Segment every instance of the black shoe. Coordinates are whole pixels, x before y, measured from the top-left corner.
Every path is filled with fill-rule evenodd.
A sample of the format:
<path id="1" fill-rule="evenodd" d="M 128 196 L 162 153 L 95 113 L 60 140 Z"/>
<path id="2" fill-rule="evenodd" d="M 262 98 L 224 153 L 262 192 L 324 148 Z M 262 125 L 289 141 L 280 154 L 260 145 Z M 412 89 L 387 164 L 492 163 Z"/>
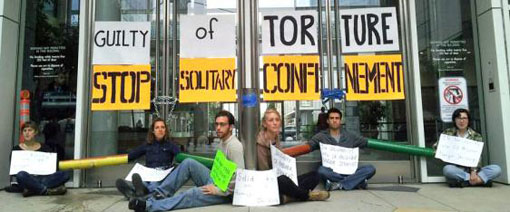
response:
<path id="1" fill-rule="evenodd" d="M 144 200 L 140 198 L 136 198 L 129 201 L 128 208 L 135 211 L 136 212 L 142 212 L 146 211 L 146 204 L 145 200 Z"/>
<path id="2" fill-rule="evenodd" d="M 465 181 L 451 181 L 453 182 L 448 182 L 449 187 L 452 188 L 461 188 L 469 186 L 469 182 Z"/>
<path id="3" fill-rule="evenodd" d="M 492 181 L 489 181 L 481 186 L 485 187 L 492 187 L 493 185 Z"/>
<path id="4" fill-rule="evenodd" d="M 6 192 L 13 193 L 21 193 L 23 192 L 23 188 L 22 188 L 16 183 L 11 183 L 11 185 L 9 186 L 4 187 L 4 189 Z"/>
<path id="5" fill-rule="evenodd" d="M 23 197 L 28 197 L 36 195 L 36 192 L 26 189 L 24 189 L 22 193 Z"/>
<path id="6" fill-rule="evenodd" d="M 135 196 L 138 197 L 143 197 L 147 195 L 149 193 L 148 190 L 143 183 L 143 182 L 140 175 L 137 173 L 136 173 L 132 175 L 132 182 L 135 189 Z"/>
<path id="7" fill-rule="evenodd" d="M 126 181 L 126 180 L 121 179 L 117 179 L 115 184 L 118 191 L 124 195 L 128 200 L 133 199 L 135 196 L 135 191 Z"/>

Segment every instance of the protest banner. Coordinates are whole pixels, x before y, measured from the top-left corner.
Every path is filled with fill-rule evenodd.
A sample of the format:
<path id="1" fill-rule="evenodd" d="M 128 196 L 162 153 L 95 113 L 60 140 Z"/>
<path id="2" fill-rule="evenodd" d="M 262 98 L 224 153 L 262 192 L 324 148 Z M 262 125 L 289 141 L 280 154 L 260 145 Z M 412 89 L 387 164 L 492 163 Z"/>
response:
<path id="1" fill-rule="evenodd" d="M 320 143 L 320 148 L 322 160 L 322 165 L 330 168 L 336 173 L 349 175 L 354 173 L 358 167 L 359 152 L 359 148 L 348 148 L 326 144 Z"/>
<path id="2" fill-rule="evenodd" d="M 151 78 L 150 65 L 93 65 L 92 84 L 92 102 L 91 111 L 108 110 L 141 110 L 150 109 L 150 100 Z"/>
<path id="3" fill-rule="evenodd" d="M 265 101 L 301 100 L 320 100 L 320 82 L 319 55 L 311 55 L 309 56 L 263 56 L 263 97 Z"/>
<path id="4" fill-rule="evenodd" d="M 272 145 L 270 147 L 271 151 L 272 167 L 275 172 L 277 177 L 282 176 L 280 175 L 285 175 L 291 179 L 297 186 L 298 184 L 297 176 L 296 159 L 290 156 L 285 154 L 281 151 Z"/>
<path id="5" fill-rule="evenodd" d="M 138 163 L 135 164 L 135 165 L 128 174 L 125 178 L 126 181 L 131 181 L 132 177 L 133 174 L 138 173 L 143 181 L 146 182 L 157 182 L 163 180 L 173 169 L 173 167 L 165 170 L 162 170 L 151 168 L 146 167 Z"/>
<path id="6" fill-rule="evenodd" d="M 93 45 L 93 56 L 92 60 L 93 64 L 150 64 L 150 45 L 151 35 L 150 30 L 151 26 L 151 22 L 110 22 L 96 21 L 95 24 L 94 36 L 92 41 Z"/>
<path id="7" fill-rule="evenodd" d="M 451 163 L 467 167 L 477 167 L 483 148 L 484 143 L 455 136 L 441 134 L 436 152 L 435 157 L 444 161 L 444 162 Z"/>
<path id="8" fill-rule="evenodd" d="M 226 190 L 233 175 L 236 170 L 237 166 L 238 165 L 233 162 L 228 160 L 224 154 L 221 150 L 217 150 L 212 169 L 210 175 L 214 183 L 220 190 L 224 192 Z"/>
<path id="9" fill-rule="evenodd" d="M 349 56 L 344 56 L 344 62 L 346 86 L 346 101 L 360 101 L 383 100 L 394 100 L 405 99 L 404 88 L 404 72 L 402 62 L 402 58 L 400 54 L 393 55 L 371 55 Z"/>
<path id="10" fill-rule="evenodd" d="M 233 205 L 248 206 L 265 206 L 276 205 L 280 204 L 278 185 L 276 173 L 272 170 L 258 171 L 241 169 L 237 169 L 236 176 L 235 188 L 233 198 Z"/>
<path id="11" fill-rule="evenodd" d="M 57 153 L 53 153 L 33 151 L 18 150 L 14 150 L 11 155 L 11 159 L 9 175 L 15 175 L 21 171 L 25 171 L 30 174 L 37 175 L 49 175 L 55 173 L 57 169 Z"/>

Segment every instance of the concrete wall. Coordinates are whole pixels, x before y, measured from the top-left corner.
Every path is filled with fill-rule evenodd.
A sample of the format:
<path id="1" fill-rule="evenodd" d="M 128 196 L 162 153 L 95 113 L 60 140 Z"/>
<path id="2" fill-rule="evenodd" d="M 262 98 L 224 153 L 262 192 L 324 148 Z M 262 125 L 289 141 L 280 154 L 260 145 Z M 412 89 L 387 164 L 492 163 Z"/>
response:
<path id="1" fill-rule="evenodd" d="M 507 0 L 476 0 L 476 13 L 478 24 L 478 31 L 480 51 L 480 59 L 485 110 L 487 135 L 484 139 L 487 143 L 486 147 L 489 153 L 489 163 L 501 165 L 502 171 L 502 175 L 496 180 L 505 183 L 510 183 L 510 122 L 508 121 L 510 105 L 509 86 L 509 60 L 508 43 L 505 41 L 508 37 L 508 29 L 505 33 L 505 28 L 510 27 L 504 20 L 504 13 L 508 13 L 502 7 L 502 3 L 507 4 Z"/>
<path id="2" fill-rule="evenodd" d="M 21 1 L 19 0 L 0 0 L 0 77 L 0 83 L 1 87 L 0 92 L 0 146 L 3 148 L 0 148 L 0 188 L 9 184 L 9 177 L 7 174 L 9 170 L 9 161 L 10 151 L 12 147 L 13 139 L 15 106 L 16 82 L 16 74 L 18 61 L 19 25 Z"/>

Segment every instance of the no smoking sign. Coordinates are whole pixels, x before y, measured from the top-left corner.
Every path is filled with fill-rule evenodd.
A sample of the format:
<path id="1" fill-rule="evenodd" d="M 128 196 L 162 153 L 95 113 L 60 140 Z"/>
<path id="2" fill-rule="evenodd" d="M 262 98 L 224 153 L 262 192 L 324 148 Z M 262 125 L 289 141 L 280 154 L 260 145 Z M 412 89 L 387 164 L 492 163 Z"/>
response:
<path id="1" fill-rule="evenodd" d="M 443 122 L 450 122 L 452 121 L 451 117 L 453 112 L 454 111 L 459 108 L 463 108 L 467 109 L 469 108 L 467 96 L 467 84 L 465 78 L 461 77 L 445 77 L 438 80 L 439 89 L 439 96 L 440 106 L 441 118 Z"/>

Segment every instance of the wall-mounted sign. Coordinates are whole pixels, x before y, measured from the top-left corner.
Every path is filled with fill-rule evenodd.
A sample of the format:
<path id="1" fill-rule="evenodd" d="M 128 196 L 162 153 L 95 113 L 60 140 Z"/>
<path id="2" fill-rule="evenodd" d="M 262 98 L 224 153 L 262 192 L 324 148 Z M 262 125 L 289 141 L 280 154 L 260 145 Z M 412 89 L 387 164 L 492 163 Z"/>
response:
<path id="1" fill-rule="evenodd" d="M 311 55 L 309 56 L 263 56 L 263 97 L 265 101 L 298 100 L 316 100 L 320 99 L 319 55 Z"/>
<path id="2" fill-rule="evenodd" d="M 180 61 L 179 84 L 179 102 L 183 103 L 190 102 L 232 102 L 236 101 L 236 90 L 235 86 L 236 78 L 236 63 L 235 58 L 181 58 Z"/>
<path id="3" fill-rule="evenodd" d="M 236 57 L 235 24 L 235 15 L 181 15 L 180 20 L 181 26 L 187 26 L 180 28 L 180 58 L 201 58 L 212 57 L 216 58 L 229 57 Z"/>
<path id="4" fill-rule="evenodd" d="M 351 101 L 390 100 L 405 99 L 404 88 L 404 72 L 402 62 L 402 58 L 400 54 L 396 54 L 394 55 L 371 55 L 349 56 L 344 56 L 344 61 L 346 85 L 346 100 Z"/>
<path id="5" fill-rule="evenodd" d="M 105 110 L 141 110 L 150 109 L 151 70 L 150 65 L 94 65 L 92 77 L 92 102 L 91 109 L 92 111 Z"/>
<path id="6" fill-rule="evenodd" d="M 473 54 L 468 50 L 466 44 L 466 40 L 448 40 L 444 41 L 430 41 L 431 46 L 430 50 L 431 52 L 432 60 L 435 70 L 440 72 L 447 71 L 464 71 L 464 67 L 469 56 Z"/>
<path id="7" fill-rule="evenodd" d="M 308 10 L 304 11 L 275 11 L 262 13 L 262 54 L 304 54 L 309 53 L 316 54 L 318 53 L 317 30 L 318 26 L 317 11 L 313 10 Z"/>
<path id="8" fill-rule="evenodd" d="M 441 118 L 443 122 L 452 122 L 452 117 L 451 119 L 453 113 L 456 109 L 461 108 L 468 109 L 469 105 L 468 106 L 468 101 L 467 84 L 465 78 L 461 77 L 445 77 L 438 80 L 439 88 L 439 98 L 440 106 Z"/>
<path id="9" fill-rule="evenodd" d="M 29 57 L 30 61 L 30 66 L 34 71 L 34 75 L 39 77 L 52 76 L 56 75 L 64 71 L 67 67 L 64 67 L 66 58 L 65 49 L 66 51 L 66 46 L 41 46 L 39 47 L 30 47 Z"/>
<path id="10" fill-rule="evenodd" d="M 380 7 L 378 8 L 371 8 L 349 9 L 340 10 L 340 24 L 342 36 L 341 43 L 343 53 L 377 52 L 384 51 L 399 51 L 399 45 L 398 26 L 396 10 L 394 7 Z"/>
<path id="11" fill-rule="evenodd" d="M 93 64 L 150 64 L 150 22 L 95 22 L 95 28 L 93 40 Z"/>

